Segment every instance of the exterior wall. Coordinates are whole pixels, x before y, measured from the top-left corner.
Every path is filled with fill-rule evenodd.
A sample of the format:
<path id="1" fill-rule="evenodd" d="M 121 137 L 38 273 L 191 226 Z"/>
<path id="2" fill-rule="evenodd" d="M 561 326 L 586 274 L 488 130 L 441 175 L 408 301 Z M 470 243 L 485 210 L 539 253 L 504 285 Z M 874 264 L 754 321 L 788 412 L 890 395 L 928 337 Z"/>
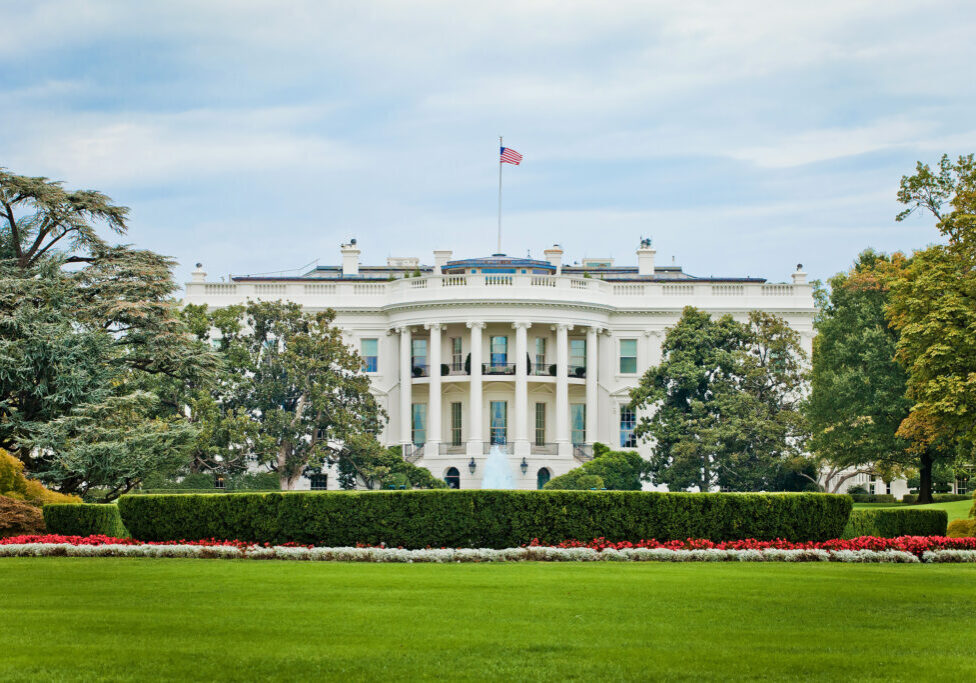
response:
<path id="1" fill-rule="evenodd" d="M 410 392 L 410 403 L 428 404 L 427 445 L 416 461 L 441 478 L 450 467 L 458 468 L 461 488 L 480 488 L 490 430 L 489 401 L 508 401 L 508 440 L 518 488 L 536 488 L 536 473 L 543 466 L 555 477 L 577 466 L 588 449 L 574 449 L 569 442 L 569 414 L 560 415 L 559 407 L 584 402 L 589 419 L 585 445 L 598 441 L 619 449 L 619 411 L 645 371 L 660 360 L 664 332 L 679 320 L 683 307 L 692 305 L 716 315 L 728 313 L 743 321 L 753 309 L 781 314 L 801 335 L 808 354 L 811 350 L 814 309 L 811 287 L 800 277 L 792 284 L 645 281 L 622 284 L 567 275 L 436 275 L 387 281 L 275 279 L 226 283 L 206 282 L 201 271 L 186 287 L 185 302 L 219 307 L 259 299 L 289 299 L 312 311 L 332 308 L 348 343 L 359 351 L 363 339 L 378 339 L 378 364 L 371 376 L 372 391 L 390 419 L 380 437 L 385 444 L 404 444 L 410 452 L 410 415 L 403 412 L 405 390 Z M 481 379 L 480 440 L 471 436 L 472 375 L 452 369 L 451 337 L 462 338 L 462 362 L 472 351 L 473 334 L 481 337 L 481 362 L 489 362 L 491 336 L 502 335 L 508 337 L 508 362 L 518 366 L 513 375 L 484 375 Z M 525 348 L 535 366 L 535 339 L 546 339 L 546 365 L 557 364 L 557 375 L 565 373 L 568 358 L 560 358 L 560 339 L 585 339 L 596 343 L 594 367 L 587 362 L 586 379 L 532 374 L 518 348 L 519 325 L 525 327 Z M 439 333 L 440 363 L 449 366 L 450 375 L 414 377 L 411 367 L 401 365 L 403 339 L 429 339 Z M 619 364 L 620 341 L 630 339 L 637 341 L 637 372 L 621 374 Z M 546 448 L 534 447 L 535 403 L 546 403 Z M 451 402 L 462 403 L 462 449 L 451 447 Z M 431 433 L 431 386 L 440 383 L 440 431 Z M 525 406 L 526 437 L 516 441 L 516 403 Z M 642 443 L 637 450 L 647 458 L 650 448 Z M 524 476 L 518 466 L 524 456 L 528 467 Z M 335 473 L 330 473 L 329 488 L 335 488 Z M 428 364 L 435 355 L 428 344 Z M 474 475 L 468 470 L 472 459 L 476 465 Z"/>

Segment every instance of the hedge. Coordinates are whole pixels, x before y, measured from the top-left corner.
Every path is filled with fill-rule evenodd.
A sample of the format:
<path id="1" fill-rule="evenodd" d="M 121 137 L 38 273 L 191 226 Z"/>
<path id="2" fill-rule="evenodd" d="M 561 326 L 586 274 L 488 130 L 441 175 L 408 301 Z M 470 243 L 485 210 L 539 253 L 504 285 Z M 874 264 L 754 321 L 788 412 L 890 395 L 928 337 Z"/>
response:
<path id="1" fill-rule="evenodd" d="M 556 543 L 567 539 L 662 540 L 701 538 L 719 541 L 752 538 L 767 540 L 817 541 L 840 537 L 853 503 L 847 495 L 800 493 L 775 494 L 669 493 L 626 491 L 585 491 L 409 490 L 405 491 L 375 491 L 123 496 L 118 503 L 122 518 L 133 537 L 146 541 L 216 538 L 275 544 L 290 542 L 332 547 L 382 543 L 409 548 L 440 547 L 471 547 L 504 548 L 531 542 Z"/>
<path id="2" fill-rule="evenodd" d="M 973 499 L 973 494 L 933 494 L 932 498 L 934 503 L 954 502 L 957 501 Z M 902 502 L 906 504 L 917 504 L 918 494 L 905 494 L 902 498 Z"/>
<path id="3" fill-rule="evenodd" d="M 858 509 L 852 511 L 843 533 L 843 538 L 853 538 L 863 536 L 873 536 L 891 538 L 902 536 L 945 536 L 948 522 L 948 513 L 943 510 L 921 509 Z"/>
<path id="4" fill-rule="evenodd" d="M 890 494 L 849 494 L 854 503 L 895 503 L 897 502 L 894 496 Z"/>
<path id="5" fill-rule="evenodd" d="M 64 535 L 104 535 L 114 537 L 125 537 L 129 536 L 120 516 L 117 505 L 111 504 L 50 504 L 43 507 L 43 514 L 48 533 Z"/>

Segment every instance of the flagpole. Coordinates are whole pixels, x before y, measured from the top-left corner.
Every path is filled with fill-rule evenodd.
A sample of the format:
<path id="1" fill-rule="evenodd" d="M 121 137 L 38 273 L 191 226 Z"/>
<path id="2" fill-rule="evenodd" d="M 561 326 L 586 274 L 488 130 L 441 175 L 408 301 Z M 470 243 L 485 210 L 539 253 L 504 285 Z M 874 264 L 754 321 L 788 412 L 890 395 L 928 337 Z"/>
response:
<path id="1" fill-rule="evenodd" d="M 499 159 L 498 157 L 499 174 L 498 207 L 497 247 L 496 253 L 501 253 L 501 227 L 502 195 L 502 171 L 501 150 L 503 146 L 503 140 L 502 136 L 499 136 Z"/>

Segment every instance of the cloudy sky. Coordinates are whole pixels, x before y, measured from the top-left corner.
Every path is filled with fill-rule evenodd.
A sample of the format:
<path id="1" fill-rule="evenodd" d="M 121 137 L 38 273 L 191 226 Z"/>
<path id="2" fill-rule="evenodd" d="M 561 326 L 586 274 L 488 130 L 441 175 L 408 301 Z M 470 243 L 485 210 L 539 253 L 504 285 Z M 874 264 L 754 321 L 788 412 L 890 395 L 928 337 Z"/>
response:
<path id="1" fill-rule="evenodd" d="M 181 281 L 200 260 L 212 277 L 298 268 L 310 262 L 337 263 L 339 242 L 357 237 L 366 263 L 382 263 L 389 255 L 430 257 L 432 249 L 449 248 L 462 258 L 494 252 L 497 192 L 497 135 L 526 157 L 521 167 L 505 166 L 504 252 L 524 256 L 559 241 L 570 259 L 605 255 L 630 264 L 640 236 L 652 237 L 661 263 L 674 260 L 694 275 L 760 276 L 784 281 L 799 261 L 821 279 L 847 266 L 861 248 L 912 249 L 937 240 L 929 220 L 895 223 L 897 181 L 919 161 L 976 151 L 975 4 L 969 1 L 678 2 L 445 2 L 177 0 L 154 2 L 45 1 L 0 3 L 0 164 L 16 172 L 65 180 L 69 186 L 98 188 L 132 209 L 129 242 L 177 257 Z"/>

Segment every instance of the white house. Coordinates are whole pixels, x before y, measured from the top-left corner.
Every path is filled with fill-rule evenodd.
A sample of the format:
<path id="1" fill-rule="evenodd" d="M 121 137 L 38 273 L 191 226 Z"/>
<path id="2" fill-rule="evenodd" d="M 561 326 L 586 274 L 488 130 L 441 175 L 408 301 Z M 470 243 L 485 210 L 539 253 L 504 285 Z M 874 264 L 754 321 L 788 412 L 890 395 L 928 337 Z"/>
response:
<path id="1" fill-rule="evenodd" d="M 519 488 L 533 489 L 591 457 L 593 442 L 647 451 L 633 440 L 635 416 L 626 406 L 630 392 L 647 368 L 659 363 L 665 330 L 676 323 L 684 306 L 692 305 L 715 315 L 728 313 L 743 321 L 753 309 L 782 315 L 801 335 L 806 352 L 811 350 L 815 309 L 811 287 L 799 266 L 790 283 L 770 283 L 761 278 L 693 277 L 676 266 L 657 266 L 650 240 L 641 241 L 635 265 L 615 265 L 612 259 L 584 259 L 580 264 L 564 265 L 562 247 L 552 246 L 541 260 L 498 255 L 453 261 L 451 251 L 433 251 L 433 265 L 421 265 L 419 258 L 390 258 L 385 266 L 361 266 L 357 243 L 342 244 L 342 266 L 319 266 L 297 277 L 231 277 L 229 282 L 209 282 L 199 264 L 186 288 L 185 302 L 219 307 L 254 300 L 288 299 L 310 310 L 335 309 L 337 325 L 365 359 L 365 370 L 372 378 L 372 390 L 390 418 L 381 438 L 387 445 L 402 444 L 405 457 L 460 488 L 479 488 L 489 445 L 502 445 L 513 462 Z M 326 475 L 306 484 L 324 488 Z"/>

